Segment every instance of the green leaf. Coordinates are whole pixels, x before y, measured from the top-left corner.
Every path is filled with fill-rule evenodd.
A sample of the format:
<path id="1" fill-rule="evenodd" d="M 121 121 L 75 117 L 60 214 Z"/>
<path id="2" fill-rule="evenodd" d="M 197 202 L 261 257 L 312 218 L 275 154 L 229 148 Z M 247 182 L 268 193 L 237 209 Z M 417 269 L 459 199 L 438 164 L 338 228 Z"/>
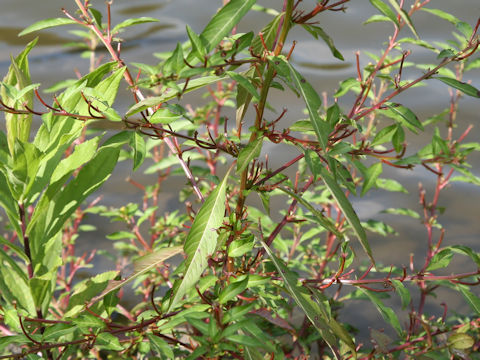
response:
<path id="1" fill-rule="evenodd" d="M 28 44 L 22 52 L 15 58 L 11 57 L 11 64 L 7 74 L 4 78 L 0 92 L 1 98 L 6 105 L 14 108 L 23 107 L 23 103 L 33 109 L 33 92 L 31 91 L 24 93 L 24 96 L 18 101 L 10 98 L 7 92 L 8 87 L 11 87 L 13 92 L 17 95 L 26 88 L 28 89 L 31 84 L 28 56 L 33 47 L 37 44 L 38 37 Z M 30 135 L 31 122 L 33 117 L 31 113 L 27 114 L 17 114 L 5 113 L 9 153 L 14 154 L 14 147 L 16 139 L 27 143 Z"/>
<path id="2" fill-rule="evenodd" d="M 402 336 L 402 329 L 399 321 L 397 316 L 394 311 L 390 308 L 384 305 L 376 293 L 366 290 L 362 288 L 358 288 L 358 290 L 365 294 L 371 301 L 375 306 L 380 313 L 384 320 L 392 326 L 395 330 L 399 336 Z"/>
<path id="3" fill-rule="evenodd" d="M 448 337 L 447 344 L 450 348 L 461 350 L 466 350 L 472 348 L 475 343 L 475 339 L 471 336 L 467 334 L 463 333 L 454 333 Z"/>
<path id="4" fill-rule="evenodd" d="M 432 271 L 440 268 L 444 268 L 448 266 L 450 263 L 452 259 L 453 255 L 452 251 L 447 248 L 440 251 L 433 256 L 426 270 L 428 271 Z"/>
<path id="5" fill-rule="evenodd" d="M 377 133 L 374 138 L 370 146 L 374 146 L 378 145 L 391 141 L 392 138 L 394 134 L 397 130 L 397 125 L 394 124 L 384 128 Z"/>
<path id="6" fill-rule="evenodd" d="M 389 1 L 392 6 L 397 12 L 405 22 L 417 39 L 419 39 L 418 33 L 417 33 L 415 28 L 407 12 L 400 8 L 400 7 L 396 0 L 389 0 Z"/>
<path id="7" fill-rule="evenodd" d="M 206 54 L 204 42 L 206 42 L 192 30 L 188 24 L 186 26 L 187 33 L 190 40 L 191 45 L 192 49 L 192 52 L 196 58 L 200 61 L 204 61 Z"/>
<path id="8" fill-rule="evenodd" d="M 161 96 L 147 98 L 139 102 L 134 105 L 127 111 L 126 116 L 131 116 L 150 107 L 158 105 L 174 98 L 179 95 L 193 91 L 216 82 L 223 80 L 225 76 L 208 76 L 204 77 L 190 80 L 187 85 L 188 85 L 182 93 L 182 90 L 171 89 L 166 90 Z M 185 82 L 177 85 L 181 89 L 185 88 Z"/>
<path id="9" fill-rule="evenodd" d="M 48 28 L 65 25 L 68 25 L 77 24 L 74 20 L 67 18 L 48 18 L 50 19 L 45 19 L 37 22 L 29 26 L 19 33 L 18 36 L 23 36 L 30 33 Z"/>
<path id="10" fill-rule="evenodd" d="M 262 55 L 265 49 L 263 45 L 264 42 L 268 50 L 272 50 L 272 49 L 276 36 L 279 26 L 283 20 L 284 14 L 282 13 L 276 16 L 271 22 L 264 27 L 261 31 L 263 39 L 263 43 L 262 44 L 262 39 L 258 35 L 253 39 L 251 47 L 253 53 L 258 55 Z"/>
<path id="11" fill-rule="evenodd" d="M 182 252 L 182 246 L 175 246 L 173 247 L 163 248 L 152 253 L 145 255 L 134 262 L 134 270 L 132 274 L 123 280 L 110 280 L 106 289 L 101 292 L 101 294 L 91 299 L 89 306 L 103 298 L 107 295 L 119 289 L 128 283 L 134 280 L 140 276 L 153 269 L 160 264 L 166 260 Z"/>
<path id="12" fill-rule="evenodd" d="M 375 14 L 370 17 L 363 23 L 364 25 L 377 22 L 390 22 L 391 20 L 387 16 L 376 14 Z"/>
<path id="13" fill-rule="evenodd" d="M 242 280 L 238 280 L 234 282 L 231 283 L 225 287 L 219 295 L 218 300 L 220 304 L 224 304 L 233 299 L 247 288 L 249 277 L 245 276 Z"/>
<path id="14" fill-rule="evenodd" d="M 468 303 L 472 309 L 477 315 L 478 316 L 480 316 L 480 299 L 477 295 L 473 294 L 467 286 L 459 284 L 457 284 L 456 288 L 460 291 L 465 299 Z"/>
<path id="15" fill-rule="evenodd" d="M 396 293 L 400 296 L 402 304 L 402 309 L 404 310 L 409 306 L 411 299 L 410 293 L 409 291 L 404 285 L 401 281 L 394 279 L 391 280 Z"/>
<path id="16" fill-rule="evenodd" d="M 417 129 L 424 131 L 423 126 L 414 113 L 409 109 L 399 104 L 391 103 L 384 104 L 389 108 L 387 110 L 383 110 L 382 113 L 386 116 L 398 121 L 402 124 L 409 128 L 412 132 L 417 133 Z"/>
<path id="17" fill-rule="evenodd" d="M 356 88 L 360 88 L 360 83 L 357 79 L 353 78 L 349 78 L 341 82 L 339 88 L 333 96 L 337 98 L 340 97 L 344 95 L 351 89 Z"/>
<path id="18" fill-rule="evenodd" d="M 369 167 L 364 174 L 364 181 L 361 194 L 363 197 L 373 185 L 375 185 L 379 176 L 382 172 L 382 163 L 378 162 Z"/>
<path id="19" fill-rule="evenodd" d="M 26 275 L 16 262 L 8 256 L 1 249 L 0 254 L 0 289 L 2 293 L 2 297 L 11 303 L 16 302 L 19 307 L 27 311 L 30 316 L 35 316 L 36 312 L 35 303 L 29 286 L 26 279 Z"/>
<path id="20" fill-rule="evenodd" d="M 329 124 L 321 118 L 318 112 L 321 105 L 321 100 L 318 94 L 311 85 L 307 82 L 305 78 L 300 75 L 286 59 L 284 56 L 280 56 L 271 58 L 272 63 L 276 65 L 277 67 L 282 65 L 288 67 L 292 80 L 303 99 L 306 105 L 309 115 L 310 120 L 314 129 L 320 144 L 324 150 L 326 149 L 328 144 L 328 137 L 331 129 Z"/>
<path id="21" fill-rule="evenodd" d="M 316 209 L 301 196 L 285 188 L 279 187 L 276 189 L 278 189 L 292 197 L 298 202 L 304 206 L 313 214 L 315 219 L 319 225 L 341 238 L 344 236 L 337 230 L 335 226 L 328 217 L 324 216 L 321 212 Z"/>
<path id="22" fill-rule="evenodd" d="M 35 256 L 40 253 L 41 248 L 46 240 L 52 238 L 63 226 L 77 208 L 87 197 L 101 186 L 110 176 L 116 164 L 120 150 L 117 144 L 110 146 L 102 146 L 95 156 L 95 157 L 82 167 L 75 178 L 59 191 L 57 186 L 49 187 L 40 200 L 33 214 L 32 219 L 27 228 L 27 234 L 31 235 L 32 258 L 36 261 L 40 261 Z"/>
<path id="23" fill-rule="evenodd" d="M 253 141 L 248 144 L 245 148 L 241 149 L 238 155 L 236 173 L 239 174 L 243 172 L 250 164 L 252 160 L 258 158 L 260 155 L 263 143 L 264 137 L 259 137 Z"/>
<path id="24" fill-rule="evenodd" d="M 149 333 L 147 333 L 147 337 L 153 349 L 153 350 L 157 352 L 157 354 L 165 356 L 161 358 L 168 359 L 174 359 L 174 354 L 171 346 L 164 340 L 159 337 Z"/>
<path id="25" fill-rule="evenodd" d="M 449 86 L 459 90 L 465 94 L 473 97 L 480 98 L 480 90 L 479 90 L 471 85 L 452 78 L 444 77 L 433 77 L 433 79 L 436 79 L 441 81 Z"/>
<path id="26" fill-rule="evenodd" d="M 42 335 L 42 340 L 45 341 L 51 341 L 56 342 L 54 341 L 59 341 L 60 337 L 70 334 L 76 330 L 78 329 L 75 325 L 62 323 L 59 323 L 52 326 L 47 327 Z"/>
<path id="27" fill-rule="evenodd" d="M 124 21 L 116 25 L 111 31 L 112 35 L 118 33 L 121 29 L 132 26 L 147 23 L 153 22 L 157 22 L 160 20 L 150 17 L 142 17 L 138 18 L 131 18 Z"/>
<path id="28" fill-rule="evenodd" d="M 391 179 L 387 179 L 379 178 L 377 181 L 376 186 L 387 191 L 396 192 L 408 193 L 408 191 L 404 188 L 402 184 L 395 180 Z"/>
<path id="29" fill-rule="evenodd" d="M 294 300 L 296 304 L 300 307 L 310 321 L 318 330 L 324 339 L 332 350 L 336 349 L 337 345 L 337 339 L 327 321 L 328 321 L 320 309 L 318 304 L 311 299 L 311 294 L 309 294 L 307 290 L 297 285 L 297 277 L 287 268 L 283 262 L 274 255 L 270 248 L 265 242 L 261 241 L 262 244 L 284 282 L 287 290 Z M 333 351 L 335 355 L 338 352 Z"/>
<path id="30" fill-rule="evenodd" d="M 454 246 L 447 247 L 453 251 L 453 252 L 467 256 L 468 256 L 474 261 L 476 265 L 480 267 L 480 257 L 478 254 L 468 247 L 459 245 L 454 245 Z"/>
<path id="31" fill-rule="evenodd" d="M 169 311 L 175 308 L 187 291 L 189 289 L 194 286 L 208 265 L 208 258 L 212 255 L 216 248 L 218 235 L 217 230 L 222 224 L 225 210 L 226 190 L 227 181 L 230 171 L 229 170 L 222 181 L 212 192 L 205 201 L 195 217 L 194 221 L 185 241 L 184 250 L 187 257 L 184 263 L 185 269 L 183 279 L 179 280 L 173 288 L 173 292 L 169 306 Z"/>
<path id="32" fill-rule="evenodd" d="M 420 215 L 415 211 L 411 209 L 405 208 L 389 208 L 387 209 L 382 211 L 382 213 L 393 214 L 398 215 L 409 216 L 413 218 L 418 219 L 420 218 Z"/>
<path id="33" fill-rule="evenodd" d="M 384 15 L 390 19 L 397 27 L 399 27 L 399 23 L 396 15 L 391 9 L 391 8 L 380 0 L 369 0 L 372 5 L 376 8 Z"/>
<path id="34" fill-rule="evenodd" d="M 100 141 L 100 137 L 96 137 L 75 146 L 73 152 L 66 158 L 61 161 L 55 169 L 51 175 L 50 183 L 52 187 L 53 184 L 59 183 L 59 187 L 62 186 L 64 181 L 66 177 L 71 175 L 75 170 L 80 169 L 82 165 L 91 160 L 95 155 L 97 151 L 97 147 Z"/>
<path id="35" fill-rule="evenodd" d="M 85 308 L 86 304 L 92 300 L 96 295 L 100 293 L 106 288 L 110 281 L 117 277 L 118 273 L 117 271 L 110 271 L 103 273 L 99 274 L 80 283 L 75 286 L 75 290 L 69 301 L 67 311 L 64 316 L 67 318 L 74 317 L 81 312 Z M 104 325 L 101 319 L 100 322 Z M 90 305 L 94 304 L 92 302 Z M 92 316 L 95 320 L 96 318 Z"/>
<path id="36" fill-rule="evenodd" d="M 136 171 L 142 164 L 145 158 L 146 150 L 146 146 L 145 141 L 143 137 L 139 132 L 135 131 L 133 134 L 130 145 L 133 149 L 134 153 L 133 164 L 133 171 Z"/>
<path id="37" fill-rule="evenodd" d="M 372 263 L 375 264 L 375 263 L 366 235 L 365 231 L 362 226 L 358 217 L 349 201 L 340 187 L 332 176 L 325 167 L 320 167 L 320 174 L 324 180 L 325 184 L 330 191 L 351 227 L 358 238 L 363 248 L 369 257 Z"/>
<path id="38" fill-rule="evenodd" d="M 302 25 L 303 28 L 315 37 L 316 40 L 320 36 L 328 46 L 334 57 L 335 57 L 343 61 L 344 61 L 344 57 L 343 56 L 337 49 L 334 44 L 332 39 L 331 38 L 321 27 L 313 25 Z"/>
<path id="39" fill-rule="evenodd" d="M 252 84 L 247 77 L 241 74 L 231 71 L 226 71 L 226 74 L 240 85 L 246 90 L 247 90 L 249 94 L 258 101 L 260 97 L 254 85 L 252 85 Z"/>
<path id="40" fill-rule="evenodd" d="M 0 235 L 0 245 L 5 247 L 9 249 L 19 257 L 26 263 L 30 262 L 27 256 L 24 252 L 22 248 L 7 240 L 4 237 Z"/>
<path id="41" fill-rule="evenodd" d="M 455 25 L 459 22 L 460 22 L 460 20 L 451 14 L 441 10 L 437 9 L 431 9 L 426 7 L 422 7 L 421 10 L 424 11 L 428 12 L 441 18 Z"/>
<path id="42" fill-rule="evenodd" d="M 96 338 L 95 344 L 99 346 L 101 350 L 102 349 L 117 351 L 121 351 L 125 349 L 124 348 L 120 343 L 119 339 L 110 333 L 106 332 L 101 332 Z"/>
<path id="43" fill-rule="evenodd" d="M 240 20 L 249 10 L 255 4 L 256 0 L 231 0 L 215 14 L 200 35 L 205 39 L 205 47 L 208 52 L 218 45 L 222 39 L 228 35 L 234 27 L 238 24 Z"/>
<path id="44" fill-rule="evenodd" d="M 232 242 L 228 248 L 228 256 L 231 257 L 239 257 L 243 255 L 252 251 L 254 244 L 254 239 L 253 235 L 252 235 L 245 238 L 241 238 L 236 240 Z M 0 239 L 1 241 L 1 236 Z"/>
<path id="45" fill-rule="evenodd" d="M 180 43 L 177 43 L 177 45 L 175 49 L 171 55 L 165 62 L 163 68 L 164 75 L 165 74 L 172 74 L 176 75 L 180 73 L 180 72 L 186 65 L 184 60 L 183 51 L 182 47 Z"/>
<path id="46" fill-rule="evenodd" d="M 90 7 L 89 10 L 91 13 L 95 21 L 95 22 L 100 29 L 102 29 L 102 20 L 103 16 L 101 12 L 96 9 L 92 7 Z"/>

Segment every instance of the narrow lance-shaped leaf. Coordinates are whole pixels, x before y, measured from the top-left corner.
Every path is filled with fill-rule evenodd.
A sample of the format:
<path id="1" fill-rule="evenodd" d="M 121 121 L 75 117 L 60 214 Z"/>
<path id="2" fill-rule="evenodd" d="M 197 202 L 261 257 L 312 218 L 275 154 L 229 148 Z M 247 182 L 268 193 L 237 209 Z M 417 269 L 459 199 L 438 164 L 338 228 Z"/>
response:
<path id="1" fill-rule="evenodd" d="M 310 120 L 314 129 L 320 144 L 324 150 L 327 148 L 328 142 L 328 136 L 330 132 L 330 127 L 328 123 L 320 118 L 320 116 L 318 112 L 321 105 L 321 100 L 318 94 L 308 82 L 301 75 L 286 59 L 284 56 L 279 56 L 271 59 L 275 65 L 278 61 L 281 63 L 277 64 L 289 67 L 291 77 L 295 85 L 305 102 L 309 115 Z"/>
<path id="2" fill-rule="evenodd" d="M 218 235 L 217 230 L 222 224 L 225 210 L 226 190 L 227 181 L 231 168 L 227 173 L 222 181 L 212 192 L 207 198 L 195 217 L 189 233 L 185 241 L 184 248 L 186 255 L 184 277 L 174 285 L 172 297 L 169 306 L 169 311 L 175 308 L 175 307 L 185 294 L 189 288 L 195 285 L 208 265 L 208 259 L 213 253 L 216 247 Z"/>
<path id="3" fill-rule="evenodd" d="M 417 32 L 407 12 L 400 8 L 400 6 L 397 2 L 396 0 L 389 0 L 389 1 L 392 6 L 397 12 L 405 22 L 417 39 L 419 39 L 418 33 Z"/>
<path id="4" fill-rule="evenodd" d="M 186 28 L 188 37 L 189 37 L 192 49 L 192 52 L 199 61 L 203 61 L 205 57 L 206 54 L 204 45 L 201 37 L 196 34 L 190 27 L 187 23 Z"/>
<path id="5" fill-rule="evenodd" d="M 0 94 L 4 103 L 8 106 L 16 108 L 20 107 L 25 102 L 31 109 L 33 106 L 33 91 L 29 91 L 24 94 L 21 99 L 11 99 L 8 94 L 8 86 L 15 87 L 17 91 L 17 95 L 22 92 L 31 85 L 28 59 L 28 55 L 37 42 L 37 38 L 29 43 L 21 53 L 15 59 L 11 57 L 11 65 L 7 74 L 3 80 L 5 86 L 1 86 Z M 13 154 L 15 139 L 18 139 L 23 142 L 28 141 L 32 119 L 32 114 L 5 114 L 9 152 Z"/>
<path id="6" fill-rule="evenodd" d="M 379 175 L 382 173 L 382 163 L 378 162 L 369 167 L 365 173 L 364 176 L 365 177 L 363 186 L 361 194 L 362 196 L 365 195 L 372 186 L 375 185 Z"/>
<path id="7" fill-rule="evenodd" d="M 417 133 L 417 129 L 424 131 L 424 127 L 418 119 L 416 115 L 409 109 L 399 104 L 393 103 L 386 103 L 385 105 L 389 108 L 383 111 L 383 114 L 398 121 L 408 127 L 412 132 Z"/>
<path id="8" fill-rule="evenodd" d="M 111 33 L 114 34 L 118 32 L 120 30 L 124 28 L 136 25 L 153 22 L 157 22 L 160 20 L 150 17 L 141 17 L 139 18 L 134 18 L 128 19 L 118 24 L 112 29 Z"/>
<path id="9" fill-rule="evenodd" d="M 143 162 L 145 158 L 146 150 L 146 146 L 145 141 L 142 135 L 136 131 L 133 134 L 130 144 L 134 151 L 133 166 L 133 171 L 135 171 L 140 167 Z"/>
<path id="10" fill-rule="evenodd" d="M 139 102 L 134 105 L 127 111 L 126 116 L 131 116 L 150 107 L 157 105 L 172 99 L 180 95 L 180 92 L 174 89 L 169 89 L 160 96 L 147 98 Z M 210 84 L 223 80 L 226 77 L 222 76 L 208 76 L 200 78 L 194 79 L 189 81 L 183 93 L 187 93 L 195 90 Z M 184 89 L 186 83 L 177 84 L 180 89 Z"/>
<path id="11" fill-rule="evenodd" d="M 467 286 L 463 285 L 457 284 L 457 289 L 461 292 L 465 299 L 473 310 L 474 310 L 476 314 L 480 316 L 480 300 L 478 296 L 471 292 Z"/>
<path id="12" fill-rule="evenodd" d="M 262 147 L 264 138 L 260 137 L 255 140 L 251 142 L 244 148 L 240 151 L 238 156 L 236 173 L 238 174 L 246 169 L 253 159 L 258 158 L 261 152 Z"/>
<path id="13" fill-rule="evenodd" d="M 450 86 L 454 88 L 459 90 L 465 94 L 473 97 L 480 98 L 480 90 L 471 85 L 452 78 L 444 77 L 434 77 L 434 79 L 437 79 Z"/>
<path id="14" fill-rule="evenodd" d="M 64 25 L 68 25 L 77 24 L 74 20 L 67 18 L 48 18 L 50 19 L 45 19 L 37 22 L 29 26 L 19 33 L 18 36 L 23 36 L 30 33 L 48 28 L 60 26 Z"/>
<path id="15" fill-rule="evenodd" d="M 336 48 L 332 39 L 321 27 L 312 25 L 302 25 L 303 28 L 315 37 L 317 40 L 319 35 L 320 36 L 328 46 L 334 57 L 335 57 L 343 61 L 344 59 L 343 55 L 339 52 L 337 48 Z"/>
<path id="16" fill-rule="evenodd" d="M 350 225 L 358 238 L 362 246 L 369 257 L 373 264 L 375 264 L 375 262 L 368 242 L 365 231 L 360 222 L 360 221 L 351 204 L 340 187 L 332 176 L 325 167 L 320 167 L 319 172 L 323 179 L 325 184 L 330 191 L 344 215 L 347 221 Z"/>
<path id="17" fill-rule="evenodd" d="M 92 299 L 89 306 L 100 300 L 108 294 L 113 292 L 119 289 L 128 283 L 134 280 L 145 273 L 154 268 L 164 261 L 182 252 L 182 246 L 174 246 L 176 247 L 163 248 L 159 250 L 152 253 L 146 255 L 140 258 L 134 262 L 134 270 L 132 274 L 123 280 L 110 280 L 108 284 L 106 289 L 99 295 Z"/>
<path id="18" fill-rule="evenodd" d="M 237 25 L 240 20 L 249 10 L 255 4 L 256 0 L 231 0 L 223 7 L 220 10 L 211 20 L 204 29 L 201 34 L 206 42 L 205 46 L 208 52 L 212 50 L 222 39 L 230 33 L 233 28 Z"/>
<path id="19" fill-rule="evenodd" d="M 253 98 L 258 101 L 260 97 L 255 87 L 248 79 L 248 78 L 242 75 L 232 71 L 226 71 L 226 74 L 234 80 L 239 84 L 252 95 Z"/>
<path id="20" fill-rule="evenodd" d="M 340 238 L 344 236 L 335 228 L 335 227 L 328 218 L 324 216 L 321 212 L 316 209 L 301 196 L 287 189 L 280 187 L 277 188 L 282 191 L 297 200 L 301 204 L 307 208 L 314 216 L 317 222 L 326 229 L 331 232 Z"/>
<path id="21" fill-rule="evenodd" d="M 310 321 L 318 330 L 335 355 L 338 351 L 334 351 L 337 345 L 336 337 L 327 323 L 328 319 L 325 319 L 317 304 L 312 300 L 310 295 L 307 290 L 297 285 L 297 279 L 294 273 L 291 272 L 283 262 L 274 255 L 270 248 L 265 242 L 261 241 L 264 248 L 281 276 L 290 295 L 291 295 L 295 302 L 302 310 Z"/>
<path id="22" fill-rule="evenodd" d="M 370 3 L 393 22 L 398 28 L 399 24 L 397 17 L 390 7 L 384 3 L 380 0 L 370 0 Z"/>
<path id="23" fill-rule="evenodd" d="M 384 320 L 390 324 L 396 331 L 398 335 L 402 336 L 402 329 L 398 318 L 394 311 L 390 308 L 384 305 L 378 296 L 374 293 L 370 291 L 366 290 L 360 287 L 359 290 L 367 296 L 375 306 L 380 313 Z"/>

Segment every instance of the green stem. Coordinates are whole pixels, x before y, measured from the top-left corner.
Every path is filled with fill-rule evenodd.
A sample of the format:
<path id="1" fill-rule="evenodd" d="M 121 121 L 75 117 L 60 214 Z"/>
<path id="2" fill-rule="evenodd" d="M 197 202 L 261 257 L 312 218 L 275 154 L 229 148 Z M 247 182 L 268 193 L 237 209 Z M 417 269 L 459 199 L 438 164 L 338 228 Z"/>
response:
<path id="1" fill-rule="evenodd" d="M 248 143 L 250 143 L 256 140 L 261 129 L 262 122 L 264 111 L 266 104 L 269 90 L 273 79 L 275 75 L 274 69 L 269 66 L 267 72 L 264 78 L 260 95 L 260 99 L 257 106 L 257 113 L 254 125 L 255 129 L 252 132 Z M 274 50 L 274 55 L 276 56 L 280 54 L 283 48 L 286 38 L 291 27 L 291 21 L 293 10 L 294 0 L 287 0 L 284 18 L 280 35 Z M 240 191 L 236 209 L 236 222 L 240 221 L 242 216 L 244 204 L 246 199 L 245 190 L 247 190 L 248 165 L 241 175 L 240 186 Z"/>

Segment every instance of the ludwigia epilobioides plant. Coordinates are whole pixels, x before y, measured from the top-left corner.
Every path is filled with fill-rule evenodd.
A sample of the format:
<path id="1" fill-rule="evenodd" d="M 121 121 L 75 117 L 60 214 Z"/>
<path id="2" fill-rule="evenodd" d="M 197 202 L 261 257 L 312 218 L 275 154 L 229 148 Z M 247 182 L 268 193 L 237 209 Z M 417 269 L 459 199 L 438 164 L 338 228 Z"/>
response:
<path id="1" fill-rule="evenodd" d="M 349 0 L 308 2 L 285 0 L 279 9 L 262 8 L 255 0 L 227 0 L 199 34 L 186 25 L 186 41 L 160 56 L 158 64 L 126 63 L 121 58 L 122 32 L 132 26 L 157 21 L 150 17 L 131 18 L 116 24 L 111 12 L 112 0 L 104 8 L 94 8 L 89 0 L 75 0 L 78 12 L 63 11 L 63 17 L 38 21 L 21 32 L 19 36 L 52 27 L 72 26 L 90 60 L 90 72 L 73 80 L 63 81 L 52 89 L 57 95 L 41 94 L 40 84 L 32 84 L 28 60 L 36 41 L 32 41 L 13 61 L 1 84 L 0 110 L 5 114 L 6 133 L 0 131 L 0 199 L 7 225 L 0 236 L 0 358 L 53 359 L 99 358 L 164 359 L 342 359 L 409 358 L 414 359 L 478 358 L 480 301 L 475 292 L 480 277 L 478 252 L 461 244 L 446 247 L 441 243 L 448 235 L 441 224 L 440 195 L 454 180 L 480 184 L 466 157 L 480 148 L 469 136 L 472 126 L 457 122 L 458 105 L 463 97 L 480 98 L 480 91 L 467 80 L 469 71 L 480 69 L 478 23 L 469 24 L 437 8 L 427 0 L 372 0 L 364 5 L 376 11 L 365 26 L 387 21 L 391 31 L 367 64 L 358 52 L 353 73 L 336 88 L 321 96 L 292 58 L 297 42 L 288 35 L 296 28 L 327 44 L 333 58 L 344 60 L 329 34 L 337 30 L 321 28 L 322 18 L 333 11 L 348 12 Z M 385 266 L 368 234 L 382 233 L 393 252 L 401 247 L 390 226 L 376 220 L 360 221 L 354 200 L 374 190 L 406 192 L 401 180 L 381 177 L 387 167 L 397 174 L 422 166 L 436 181 L 433 189 L 419 186 L 420 211 L 384 203 L 388 213 L 410 216 L 428 230 L 417 235 L 427 251 Z M 92 253 L 76 256 L 75 242 L 89 213 L 122 223 L 122 229 L 109 235 L 116 248 L 117 269 L 80 281 L 78 271 L 93 264 L 96 244 L 91 244 Z M 102 206 L 98 191 L 120 161 L 133 161 L 133 168 L 155 176 L 152 183 L 128 180 L 144 192 L 143 200 L 116 208 Z M 420 118 L 397 96 L 420 85 L 446 83 L 445 109 L 435 109 L 435 117 Z M 378 310 L 385 323 L 369 323 L 369 334 L 357 333 L 343 307 L 358 301 Z M 419 12 L 445 21 L 445 41 L 431 43 L 419 37 L 414 23 Z M 182 209 L 165 213 L 159 211 L 159 198 L 170 177 L 180 177 Z M 425 310 L 431 298 L 444 288 L 460 295 L 469 308 L 462 313 L 445 302 L 440 313 Z M 274 88 L 304 101 L 305 117 L 289 115 L 288 104 L 279 104 L 270 94 Z M 258 10 L 270 17 L 261 31 L 237 32 L 241 19 Z M 131 106 L 122 114 L 115 100 L 120 86 L 131 91 Z M 430 63 L 412 63 L 409 58 L 419 47 L 429 50 Z M 122 303 L 125 283 L 134 286 L 136 305 Z M 279 148 L 291 148 L 279 167 L 270 165 Z M 448 270 L 452 258 L 463 258 L 468 271 Z M 95 130 L 97 124 L 122 124 L 123 129 L 105 133 Z M 412 134 L 421 134 L 423 147 L 413 148 L 408 144 Z M 204 93 L 203 101 L 190 104 L 189 92 Z M 98 57 L 98 47 L 106 48 L 110 59 Z M 120 270 L 133 262 L 134 270 L 127 276 Z M 30 131 L 33 118 L 42 119 L 38 129 Z M 399 299 L 395 312 L 389 299 Z"/>

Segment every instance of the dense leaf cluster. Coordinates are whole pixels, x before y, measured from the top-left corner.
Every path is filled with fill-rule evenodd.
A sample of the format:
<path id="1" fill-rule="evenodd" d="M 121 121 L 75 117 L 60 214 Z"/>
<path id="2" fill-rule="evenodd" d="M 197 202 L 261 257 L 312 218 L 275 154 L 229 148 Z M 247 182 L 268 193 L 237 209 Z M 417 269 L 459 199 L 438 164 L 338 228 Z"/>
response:
<path id="1" fill-rule="evenodd" d="M 311 6 L 300 1 L 286 0 L 282 9 L 266 9 L 251 0 L 227 0 L 199 35 L 187 25 L 187 40 L 168 53 L 156 54 L 162 60 L 155 65 L 125 64 L 120 55 L 121 34 L 127 27 L 157 21 L 150 17 L 132 18 L 114 26 L 108 1 L 105 16 L 87 0 L 77 0 L 78 13 L 36 22 L 19 35 L 70 24 L 82 28 L 73 32 L 91 44 L 103 44 L 112 60 L 99 65 L 95 47 L 85 46 L 91 60 L 90 72 L 79 79 L 62 81 L 51 90 L 61 93 L 48 100 L 31 81 L 28 59 L 36 40 L 14 59 L 0 86 L 0 109 L 5 115 L 6 133 L 0 131 L 0 204 L 9 223 L 0 236 L 0 358 L 53 359 L 103 358 L 220 359 L 351 359 L 356 358 L 477 359 L 480 345 L 480 301 L 474 290 L 480 274 L 479 252 L 462 245 L 442 246 L 446 233 L 441 224 L 439 198 L 443 189 L 455 181 L 480 184 L 466 157 L 480 148 L 479 142 L 465 142 L 471 127 L 454 132 L 459 101 L 464 95 L 480 99 L 479 89 L 463 79 L 465 72 L 480 68 L 478 28 L 430 6 L 429 1 L 369 0 L 378 13 L 365 23 L 386 22 L 393 27 L 384 49 L 369 55 L 373 61 L 362 68 L 358 55 L 355 75 L 341 82 L 327 104 L 291 58 L 296 43 L 287 48 L 289 31 L 300 26 L 316 40 L 325 42 L 336 60 L 345 60 L 326 31 L 316 23 L 330 11 L 346 11 L 349 0 L 317 2 Z M 394 228 L 376 219 L 361 221 L 351 200 L 374 190 L 407 193 L 400 180 L 381 177 L 387 166 L 403 172 L 419 165 L 427 169 L 436 182 L 430 201 L 422 185 L 419 192 L 420 210 L 389 207 L 386 213 L 420 219 L 426 228 L 425 243 L 424 266 L 415 267 L 412 259 L 401 259 L 399 264 L 383 266 L 367 236 L 377 232 L 394 245 Z M 115 244 L 117 269 L 79 281 L 78 270 L 89 267 L 95 254 L 78 256 L 74 246 L 82 231 L 93 230 L 83 222 L 90 214 L 121 223 L 122 229 L 107 236 Z M 143 203 L 128 203 L 118 208 L 104 206 L 96 194 L 120 161 L 132 161 L 133 169 L 156 175 L 152 184 L 129 181 L 144 192 Z M 400 93 L 434 80 L 451 87 L 445 110 L 427 119 L 420 119 L 411 108 L 395 99 Z M 420 39 L 415 27 L 415 15 L 422 10 L 455 26 L 454 40 L 432 43 Z M 341 316 L 344 305 L 361 300 L 377 308 L 385 324 L 371 324 L 371 334 L 360 334 Z M 427 313 L 425 305 L 440 288 L 449 288 L 463 297 L 471 311 L 461 315 L 444 304 L 444 314 Z M 283 126 L 287 111 L 274 114 L 276 104 L 270 94 L 272 89 L 288 92 L 303 100 L 308 118 L 291 119 Z M 159 212 L 159 198 L 167 178 L 184 177 L 187 182 L 178 195 L 185 209 L 164 213 Z M 272 18 L 260 32 L 236 33 L 237 24 L 252 11 L 262 11 Z M 280 144 L 292 147 L 294 155 L 277 168 L 269 166 L 266 148 L 272 157 Z M 119 88 L 127 84 L 132 93 L 132 104 L 123 115 L 116 110 L 115 101 Z M 442 272 L 455 256 L 466 258 L 476 270 L 460 273 Z M 432 64 L 411 64 L 407 58 L 418 46 L 432 52 Z M 122 302 L 126 284 L 131 284 L 139 300 L 133 307 Z M 407 147 L 410 134 L 423 134 L 426 144 L 418 150 Z M 204 91 L 204 102 L 193 107 L 186 99 L 191 91 Z M 96 130 L 99 124 L 122 124 L 124 130 L 106 133 Z M 403 318 L 391 306 L 390 297 L 397 299 L 408 316 Z M 34 116 L 42 119 L 38 130 L 30 131 Z M 280 199 L 285 206 L 276 210 L 272 204 Z M 371 345 L 357 340 L 370 336 Z M 133 67 L 139 69 L 139 77 L 132 76 Z M 133 271 L 126 273 L 125 268 L 133 262 Z"/>

